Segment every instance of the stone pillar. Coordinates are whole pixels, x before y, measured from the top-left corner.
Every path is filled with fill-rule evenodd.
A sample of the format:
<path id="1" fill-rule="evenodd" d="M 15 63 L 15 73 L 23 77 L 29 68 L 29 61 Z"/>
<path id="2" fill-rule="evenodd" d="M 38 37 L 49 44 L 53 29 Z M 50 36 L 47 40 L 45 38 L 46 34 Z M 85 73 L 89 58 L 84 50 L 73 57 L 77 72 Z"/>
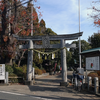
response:
<path id="1" fill-rule="evenodd" d="M 88 80 L 87 71 L 86 69 L 85 76 L 85 82 L 86 84 Z"/>
<path id="2" fill-rule="evenodd" d="M 8 77 L 9 75 L 7 71 L 6 73 L 6 84 L 8 84 L 8 79 L 9 81 Z"/>
<path id="3" fill-rule="evenodd" d="M 33 80 L 35 77 L 35 68 L 33 67 L 32 74 Z"/>
<path id="4" fill-rule="evenodd" d="M 77 91 L 78 85 L 78 83 L 77 76 L 75 76 L 75 81 L 74 86 Z"/>
<path id="5" fill-rule="evenodd" d="M 33 60 L 33 50 L 29 50 L 28 53 L 27 66 L 27 81 L 32 81 L 32 74 L 33 68 L 32 70 Z M 31 40 L 29 40 L 29 49 L 33 49 L 33 41 Z M 27 84 L 27 83 L 26 82 L 26 84 Z"/>
<path id="6" fill-rule="evenodd" d="M 82 81 L 82 90 L 86 89 L 85 88 L 85 75 L 84 78 Z"/>
<path id="7" fill-rule="evenodd" d="M 95 77 L 94 80 L 94 84 L 95 94 L 99 93 L 99 81 L 98 77 Z"/>
<path id="8" fill-rule="evenodd" d="M 88 77 L 88 92 L 90 88 L 90 87 L 92 84 L 92 77 Z"/>
<path id="9" fill-rule="evenodd" d="M 61 61 L 62 73 L 62 82 L 60 83 L 61 87 L 63 85 L 67 85 L 67 71 L 66 58 L 66 49 L 62 49 L 61 52 Z M 65 42 L 63 38 L 61 41 L 61 48 L 65 47 Z"/>

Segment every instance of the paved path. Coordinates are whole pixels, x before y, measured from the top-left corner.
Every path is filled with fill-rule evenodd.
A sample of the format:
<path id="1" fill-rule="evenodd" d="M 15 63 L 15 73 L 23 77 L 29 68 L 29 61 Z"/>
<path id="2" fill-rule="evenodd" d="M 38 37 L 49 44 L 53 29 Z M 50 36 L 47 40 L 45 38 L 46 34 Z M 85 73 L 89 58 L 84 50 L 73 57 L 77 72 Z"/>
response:
<path id="1" fill-rule="evenodd" d="M 34 86 L 18 85 L 2 86 L 0 86 L 0 90 L 1 94 L 2 92 L 6 94 L 7 94 L 6 92 L 11 93 L 9 94 L 14 93 L 16 94 L 13 94 L 11 95 L 15 95 L 17 94 L 15 93 L 21 94 L 23 95 L 24 94 L 28 96 L 32 96 L 39 99 L 40 100 L 100 100 L 100 97 L 98 97 L 95 95 L 83 92 L 85 93 L 80 92 L 82 93 L 80 93 L 78 92 L 73 89 L 72 86 L 66 87 L 60 86 L 61 76 L 62 75 L 55 75 L 49 76 L 50 75 L 46 76 L 36 79 L 36 82 Z M 6 99 L 0 99 L 3 100 L 8 100 Z M 32 99 L 30 100 L 34 100 L 36 99 Z M 19 100 L 21 99 L 16 99 Z"/>

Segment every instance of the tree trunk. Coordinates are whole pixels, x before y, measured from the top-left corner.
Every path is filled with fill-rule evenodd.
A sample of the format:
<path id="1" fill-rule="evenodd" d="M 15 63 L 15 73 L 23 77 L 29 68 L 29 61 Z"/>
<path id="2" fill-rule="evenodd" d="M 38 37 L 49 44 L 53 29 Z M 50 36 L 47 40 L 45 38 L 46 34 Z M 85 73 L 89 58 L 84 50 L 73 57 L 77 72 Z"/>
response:
<path id="1" fill-rule="evenodd" d="M 13 58 L 9 59 L 10 58 L 6 59 L 5 64 L 10 65 L 14 64 L 12 63 L 12 59 Z"/>
<path id="2" fill-rule="evenodd" d="M 18 63 L 18 68 L 20 66 L 21 60 L 22 59 L 25 52 L 26 51 L 23 51 Z"/>

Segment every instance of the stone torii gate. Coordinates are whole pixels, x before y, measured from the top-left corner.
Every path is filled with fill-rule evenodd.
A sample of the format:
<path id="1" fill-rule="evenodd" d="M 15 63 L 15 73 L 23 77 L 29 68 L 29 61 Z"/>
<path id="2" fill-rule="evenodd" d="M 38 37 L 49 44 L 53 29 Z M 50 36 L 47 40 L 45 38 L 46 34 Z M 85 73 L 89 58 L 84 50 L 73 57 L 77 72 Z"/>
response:
<path id="1" fill-rule="evenodd" d="M 33 55 L 33 50 L 31 49 L 44 48 L 65 48 L 63 47 L 70 48 L 74 48 L 77 46 L 74 44 L 65 44 L 65 40 L 71 40 L 78 39 L 78 37 L 82 36 L 83 32 L 81 32 L 77 33 L 64 35 L 53 35 L 47 36 L 49 35 L 41 36 L 21 36 L 13 35 L 13 38 L 14 36 L 17 40 L 28 41 L 29 41 L 29 44 L 25 45 L 21 45 L 20 44 L 19 49 L 30 49 L 28 52 L 27 68 L 27 78 L 26 82 L 27 80 L 26 84 L 28 84 L 28 85 L 32 83 L 32 71 Z M 61 52 L 61 58 L 62 74 L 62 83 L 61 81 L 60 85 L 66 85 L 67 83 L 67 72 L 66 57 L 66 49 L 62 49 Z M 51 45 L 50 43 L 50 39 L 51 41 L 54 40 L 60 40 L 60 44 L 55 44 Z M 42 45 L 39 45 L 33 44 L 33 41 L 42 41 Z"/>

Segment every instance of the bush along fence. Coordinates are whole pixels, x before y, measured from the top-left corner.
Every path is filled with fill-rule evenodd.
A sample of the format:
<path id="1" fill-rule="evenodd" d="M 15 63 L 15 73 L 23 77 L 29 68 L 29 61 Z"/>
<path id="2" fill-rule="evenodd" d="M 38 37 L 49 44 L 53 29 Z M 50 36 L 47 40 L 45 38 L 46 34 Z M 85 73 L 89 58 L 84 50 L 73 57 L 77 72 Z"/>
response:
<path id="1" fill-rule="evenodd" d="M 23 83 L 23 85 L 25 80 L 26 80 L 27 66 L 25 65 L 18 67 L 15 63 L 13 66 L 9 65 L 6 65 L 5 68 L 6 72 L 8 72 L 8 83 Z M 34 74 L 37 75 L 37 74 L 40 75 L 44 73 L 46 73 L 45 69 L 41 68 L 43 69 L 39 69 L 37 66 L 36 68 L 32 67 L 36 70 L 34 70 Z"/>

